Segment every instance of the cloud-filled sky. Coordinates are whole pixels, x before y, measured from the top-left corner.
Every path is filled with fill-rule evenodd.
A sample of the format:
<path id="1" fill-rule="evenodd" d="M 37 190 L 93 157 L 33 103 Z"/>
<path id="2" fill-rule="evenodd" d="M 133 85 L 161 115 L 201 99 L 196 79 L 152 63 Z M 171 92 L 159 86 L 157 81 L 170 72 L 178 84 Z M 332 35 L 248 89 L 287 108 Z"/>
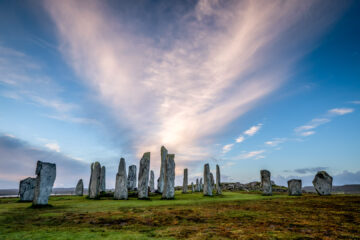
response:
<path id="1" fill-rule="evenodd" d="M 355 1 L 225 1 L 217 0 L 179 1 L 49 1 L 26 1 L 0 2 L 0 188 L 15 188 L 21 178 L 34 175 L 36 160 L 55 162 L 59 165 L 55 186 L 73 187 L 79 178 L 88 181 L 91 162 L 98 161 L 107 168 L 107 183 L 109 188 L 113 187 L 119 158 L 124 157 L 128 165 L 137 164 L 143 152 L 151 151 L 151 167 L 158 178 L 160 161 L 160 146 L 165 145 L 170 153 L 175 153 L 177 181 L 181 182 L 183 168 L 188 167 L 191 180 L 201 176 L 203 165 L 208 162 L 214 171 L 216 163 L 221 166 L 224 181 L 236 181 L 247 182 L 259 179 L 259 170 L 265 168 L 271 171 L 274 179 L 283 185 L 289 177 L 305 177 L 315 173 L 308 169 L 325 169 L 334 176 L 346 176 L 333 179 L 335 184 L 360 183 L 359 115 L 360 101 L 359 61 L 360 57 L 360 19 L 357 13 L 360 9 L 360 4 Z"/>

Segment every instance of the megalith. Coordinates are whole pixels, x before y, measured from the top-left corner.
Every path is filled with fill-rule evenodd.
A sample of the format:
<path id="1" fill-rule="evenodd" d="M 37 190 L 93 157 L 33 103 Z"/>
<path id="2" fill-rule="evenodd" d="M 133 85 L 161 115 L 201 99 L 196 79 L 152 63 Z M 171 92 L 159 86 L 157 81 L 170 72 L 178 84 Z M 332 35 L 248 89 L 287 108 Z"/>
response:
<path id="1" fill-rule="evenodd" d="M 36 184 L 36 178 L 34 178 L 28 177 L 28 178 L 21 180 L 19 186 L 19 191 L 20 201 L 33 201 L 34 197 L 35 188 Z"/>
<path id="2" fill-rule="evenodd" d="M 203 172 L 204 183 L 203 192 L 204 196 L 212 196 L 212 187 L 211 180 L 210 169 L 209 164 L 205 164 L 204 167 L 204 174 Z"/>
<path id="3" fill-rule="evenodd" d="M 128 199 L 128 186 L 127 181 L 126 166 L 125 159 L 121 157 L 118 169 L 118 173 L 116 175 L 115 190 L 114 195 L 114 199 L 120 200 L 123 199 Z"/>
<path id="4" fill-rule="evenodd" d="M 195 192 L 195 188 L 193 182 L 191 182 L 191 186 L 192 192 L 193 194 Z"/>
<path id="5" fill-rule="evenodd" d="M 197 177 L 196 182 L 195 191 L 198 192 L 202 191 L 201 190 L 199 180 Z"/>
<path id="6" fill-rule="evenodd" d="M 138 188 L 136 188 L 137 182 L 137 170 L 136 165 L 133 165 L 129 166 L 129 168 L 127 182 L 127 187 L 129 191 L 134 191 Z"/>
<path id="7" fill-rule="evenodd" d="M 199 182 L 200 186 L 200 191 L 203 191 L 203 182 L 201 177 L 200 179 L 200 184 Z"/>
<path id="8" fill-rule="evenodd" d="M 100 192 L 105 192 L 106 190 L 106 186 L 105 182 L 106 176 L 106 171 L 105 166 L 103 166 L 101 167 L 100 182 Z"/>
<path id="9" fill-rule="evenodd" d="M 333 178 L 325 171 L 319 171 L 315 176 L 313 181 L 312 182 L 314 186 L 315 189 L 319 195 L 329 195 L 331 194 Z"/>
<path id="10" fill-rule="evenodd" d="M 270 171 L 266 170 L 262 170 L 260 171 L 261 175 L 261 188 L 262 186 L 263 195 L 268 195 L 266 196 L 272 195 L 272 186 L 271 181 L 270 179 L 271 175 Z"/>
<path id="11" fill-rule="evenodd" d="M 215 188 L 215 183 L 213 174 L 210 172 L 210 177 L 212 190 L 213 189 Z"/>
<path id="12" fill-rule="evenodd" d="M 75 190 L 75 195 L 79 196 L 83 196 L 84 187 L 83 185 L 83 181 L 84 180 L 80 179 L 77 184 Z"/>
<path id="13" fill-rule="evenodd" d="M 166 148 L 163 145 L 161 148 L 161 162 L 160 171 L 160 175 L 158 183 L 158 192 L 161 193 L 163 192 L 164 188 L 164 182 L 165 180 L 164 175 L 165 177 L 166 160 L 168 152 Z"/>
<path id="14" fill-rule="evenodd" d="M 148 197 L 148 186 L 149 180 L 150 160 L 150 152 L 147 152 L 143 154 L 143 156 L 140 161 L 139 173 L 138 180 L 138 198 L 141 199 L 147 199 Z"/>
<path id="15" fill-rule="evenodd" d="M 153 193 L 155 192 L 154 179 L 154 172 L 152 169 L 150 172 L 150 192 Z"/>
<path id="16" fill-rule="evenodd" d="M 91 173 L 88 191 L 88 195 L 90 199 L 94 199 L 99 197 L 100 195 L 100 190 L 101 166 L 99 162 L 96 162 L 91 164 Z"/>
<path id="17" fill-rule="evenodd" d="M 186 167 L 184 170 L 183 182 L 183 186 L 182 193 L 187 193 L 188 189 L 188 170 Z"/>
<path id="18" fill-rule="evenodd" d="M 221 185 L 220 180 L 221 176 L 220 175 L 220 170 L 219 165 L 216 165 L 216 193 L 219 195 L 223 194 L 222 193 Z"/>
<path id="19" fill-rule="evenodd" d="M 36 180 L 34 195 L 33 201 L 33 205 L 47 205 L 48 203 L 48 199 L 52 191 L 53 185 L 55 181 L 56 177 L 56 164 L 46 162 L 38 161 L 37 160 L 36 175 L 37 175 Z"/>
<path id="20" fill-rule="evenodd" d="M 174 161 L 175 155 L 173 154 L 167 154 L 166 161 L 164 179 L 164 187 L 162 195 L 163 200 L 164 199 L 172 199 L 174 198 L 175 190 L 175 159 Z"/>
<path id="21" fill-rule="evenodd" d="M 288 181 L 288 195 L 293 196 L 298 196 L 302 195 L 302 181 L 299 179 L 292 179 Z"/>

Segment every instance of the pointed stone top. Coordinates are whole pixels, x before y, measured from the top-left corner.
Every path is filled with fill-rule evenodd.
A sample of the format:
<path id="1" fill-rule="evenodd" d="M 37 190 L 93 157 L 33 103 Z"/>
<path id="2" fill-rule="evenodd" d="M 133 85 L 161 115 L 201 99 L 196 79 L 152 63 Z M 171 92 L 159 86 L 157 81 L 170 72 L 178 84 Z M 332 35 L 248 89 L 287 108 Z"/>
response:
<path id="1" fill-rule="evenodd" d="M 166 151 L 168 150 L 164 147 L 166 146 L 161 146 L 161 151 Z"/>
<path id="2" fill-rule="evenodd" d="M 143 154 L 143 158 L 150 158 L 150 152 L 146 152 Z"/>

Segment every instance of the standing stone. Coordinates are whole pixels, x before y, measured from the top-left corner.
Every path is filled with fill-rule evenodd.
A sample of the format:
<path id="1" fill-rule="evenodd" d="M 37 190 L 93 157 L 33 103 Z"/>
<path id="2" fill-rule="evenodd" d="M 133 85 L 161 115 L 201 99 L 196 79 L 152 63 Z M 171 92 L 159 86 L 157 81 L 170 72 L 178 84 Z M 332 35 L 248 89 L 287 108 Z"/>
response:
<path id="1" fill-rule="evenodd" d="M 34 194 L 33 205 L 47 205 L 48 203 L 48 199 L 52 191 L 53 185 L 55 181 L 56 177 L 56 164 L 45 162 L 37 161 L 36 173 L 37 177 L 36 178 L 36 182 Z"/>
<path id="2" fill-rule="evenodd" d="M 182 193 L 187 193 L 188 189 L 188 169 L 186 168 L 184 169 L 183 184 L 183 189 Z"/>
<path id="3" fill-rule="evenodd" d="M 164 175 L 165 177 L 166 160 L 168 152 L 166 148 L 163 145 L 161 148 L 161 162 L 160 175 L 158 183 L 158 191 L 159 193 L 163 193 L 164 189 L 165 179 Z"/>
<path id="4" fill-rule="evenodd" d="M 193 182 L 191 182 L 192 193 L 196 192 L 195 191 L 195 188 Z"/>
<path id="5" fill-rule="evenodd" d="M 147 199 L 148 197 L 148 187 L 149 179 L 150 159 L 150 152 L 147 152 L 143 154 L 143 156 L 140 161 L 139 173 L 138 180 L 138 198 L 141 199 Z"/>
<path id="6" fill-rule="evenodd" d="M 218 195 L 221 195 L 222 193 L 220 179 L 221 178 L 220 174 L 220 170 L 219 165 L 216 165 L 216 191 Z"/>
<path id="7" fill-rule="evenodd" d="M 200 191 L 203 191 L 203 187 L 202 178 L 200 178 Z"/>
<path id="8" fill-rule="evenodd" d="M 150 172 L 150 192 L 154 193 L 155 192 L 154 179 L 154 173 L 152 169 Z"/>
<path id="9" fill-rule="evenodd" d="M 212 190 L 213 189 L 215 188 L 215 183 L 213 174 L 210 172 L 210 177 Z"/>
<path id="10" fill-rule="evenodd" d="M 164 189 L 162 194 L 162 198 L 165 199 L 172 199 L 174 198 L 175 190 L 175 160 L 174 162 L 175 155 L 173 154 L 167 154 L 165 169 L 164 180 Z"/>
<path id="11" fill-rule="evenodd" d="M 196 180 L 196 182 L 195 191 L 198 192 L 200 192 L 201 191 L 198 177 Z"/>
<path id="12" fill-rule="evenodd" d="M 99 162 L 96 162 L 91 164 L 91 173 L 88 191 L 89 198 L 92 199 L 98 198 L 100 195 L 100 190 L 101 166 Z"/>
<path id="13" fill-rule="evenodd" d="M 203 192 L 204 196 L 212 196 L 212 187 L 211 180 L 210 169 L 209 164 L 205 164 L 204 167 L 204 185 Z"/>
<path id="14" fill-rule="evenodd" d="M 129 191 L 134 191 L 136 190 L 137 180 L 137 170 L 136 165 L 132 165 L 128 167 L 130 168 L 129 169 L 127 181 L 127 187 Z"/>
<path id="15" fill-rule="evenodd" d="M 83 189 L 84 191 L 83 181 L 84 180 L 80 179 L 77 184 L 75 190 L 75 195 L 79 196 L 83 196 Z"/>
<path id="16" fill-rule="evenodd" d="M 121 157 L 118 169 L 118 173 L 116 175 L 116 181 L 115 186 L 114 199 L 120 200 L 123 199 L 128 199 L 128 186 L 127 181 L 126 166 L 125 159 Z"/>
<path id="17" fill-rule="evenodd" d="M 105 166 L 102 166 L 101 170 L 100 181 L 100 192 L 105 192 L 106 190 L 106 186 L 105 182 L 106 176 L 106 171 Z"/>
<path id="18" fill-rule="evenodd" d="M 264 195 L 268 196 L 272 195 L 272 185 L 270 179 L 271 173 L 267 170 L 262 170 L 260 171 L 261 175 L 261 183 L 263 194 Z"/>
<path id="19" fill-rule="evenodd" d="M 325 171 L 319 171 L 315 176 L 315 177 L 312 183 L 313 183 L 315 189 L 319 195 L 329 195 L 331 194 L 333 178 Z"/>
<path id="20" fill-rule="evenodd" d="M 20 201 L 33 201 L 34 197 L 35 188 L 36 184 L 36 178 L 34 178 L 28 177 L 28 178 L 21 180 L 19 185 L 19 189 Z"/>
<path id="21" fill-rule="evenodd" d="M 298 196 L 302 195 L 302 181 L 299 179 L 292 179 L 288 181 L 288 195 L 293 196 Z"/>

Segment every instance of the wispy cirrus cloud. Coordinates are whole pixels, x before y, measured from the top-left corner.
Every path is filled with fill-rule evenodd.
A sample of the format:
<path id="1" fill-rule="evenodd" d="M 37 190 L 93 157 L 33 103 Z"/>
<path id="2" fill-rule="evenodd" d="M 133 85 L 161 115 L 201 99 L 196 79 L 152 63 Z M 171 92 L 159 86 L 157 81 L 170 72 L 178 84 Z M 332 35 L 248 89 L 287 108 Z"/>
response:
<path id="1" fill-rule="evenodd" d="M 245 152 L 233 158 L 235 159 L 233 160 L 253 159 L 258 159 L 265 158 L 264 154 L 263 156 L 262 154 L 266 151 L 264 150 L 255 150 L 257 151 L 253 151 Z"/>
<path id="2" fill-rule="evenodd" d="M 45 5 L 57 28 L 62 51 L 66 59 L 86 85 L 95 90 L 98 100 L 103 103 L 116 121 L 117 127 L 129 129 L 128 139 L 134 151 L 138 155 L 145 151 L 158 152 L 159 146 L 166 145 L 172 152 L 179 153 L 177 159 L 183 162 L 204 159 L 211 153 L 207 147 L 212 135 L 217 133 L 231 122 L 256 106 L 263 99 L 280 87 L 287 78 L 292 66 L 309 48 L 305 41 L 310 42 L 322 33 L 336 17 L 335 12 L 321 12 L 320 2 L 246 1 L 200 1 L 192 4 L 183 14 L 177 14 L 177 5 L 172 3 L 166 8 L 156 9 L 159 13 L 157 26 L 150 22 L 142 30 L 157 28 L 153 35 L 144 35 L 135 20 L 140 12 L 116 14 L 102 1 L 90 1 L 85 4 L 79 1 L 45 1 Z M 169 12 L 166 16 L 172 17 L 172 21 L 161 19 L 164 9 Z M 250 136 L 254 135 L 260 127 L 258 126 L 244 134 Z M 295 31 L 300 38 L 294 39 L 291 34 Z M 311 23 L 311 28 L 304 28 L 303 23 Z M 313 21 L 320 15 L 322 21 Z"/>
<path id="3" fill-rule="evenodd" d="M 234 144 L 228 144 L 222 147 L 224 148 L 222 149 L 224 154 L 225 153 L 226 153 L 231 150 Z"/>
<path id="4" fill-rule="evenodd" d="M 343 115 L 348 114 L 353 112 L 355 110 L 352 108 L 336 108 L 332 109 L 328 111 L 330 114 L 339 115 Z"/>

